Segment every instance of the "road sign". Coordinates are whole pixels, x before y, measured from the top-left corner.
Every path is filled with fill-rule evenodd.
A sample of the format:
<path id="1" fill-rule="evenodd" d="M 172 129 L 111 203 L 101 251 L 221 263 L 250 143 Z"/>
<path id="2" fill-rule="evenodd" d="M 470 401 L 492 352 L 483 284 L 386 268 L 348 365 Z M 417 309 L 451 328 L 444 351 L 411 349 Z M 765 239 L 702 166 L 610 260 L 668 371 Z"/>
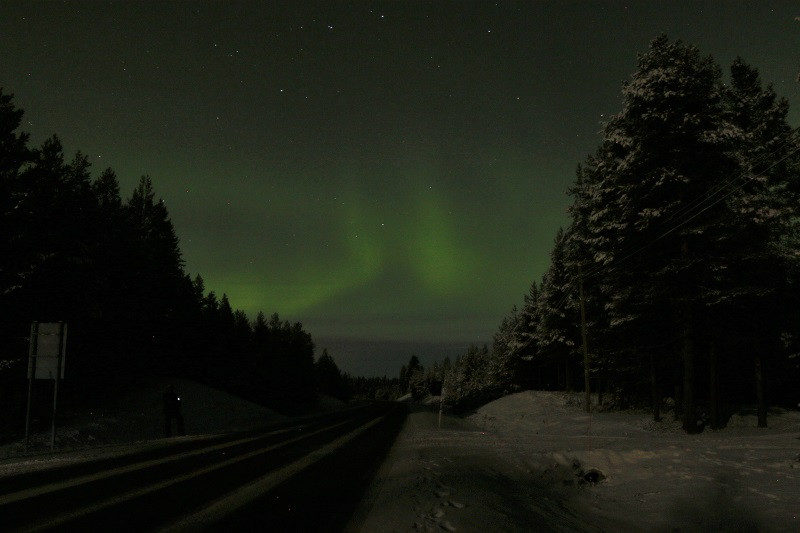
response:
<path id="1" fill-rule="evenodd" d="M 35 337 L 31 352 L 31 360 L 28 367 L 28 378 L 43 379 L 55 379 L 60 367 L 60 379 L 64 379 L 65 363 L 66 323 L 39 323 L 34 327 Z"/>
<path id="2" fill-rule="evenodd" d="M 51 427 L 51 449 L 54 448 L 55 442 L 57 402 L 59 381 L 64 378 L 65 363 L 64 365 L 67 328 L 66 322 L 46 323 L 32 322 L 29 340 L 28 393 L 26 416 L 25 435 L 26 448 L 30 441 L 30 426 L 33 385 L 34 379 L 42 379 L 53 380 L 53 405 Z"/>

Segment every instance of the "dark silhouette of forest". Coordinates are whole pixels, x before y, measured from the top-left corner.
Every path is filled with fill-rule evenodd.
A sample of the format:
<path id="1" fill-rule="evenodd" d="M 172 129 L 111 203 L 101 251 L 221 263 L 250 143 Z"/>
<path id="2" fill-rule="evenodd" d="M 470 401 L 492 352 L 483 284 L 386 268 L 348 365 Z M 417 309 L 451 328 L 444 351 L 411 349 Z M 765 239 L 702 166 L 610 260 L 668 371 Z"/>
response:
<path id="1" fill-rule="evenodd" d="M 53 136 L 37 147 L 31 146 L 27 134 L 19 130 L 24 111 L 15 108 L 12 96 L 0 90 L 0 407 L 0 428 L 16 433 L 24 423 L 28 337 L 31 321 L 66 321 L 69 327 L 65 378 L 62 397 L 66 404 L 101 399 L 120 384 L 140 377 L 157 375 L 180 376 L 195 379 L 285 412 L 300 412 L 315 403 L 318 385 L 314 364 L 314 342 L 299 322 L 292 324 L 273 314 L 268 320 L 262 312 L 251 322 L 242 310 L 234 310 L 226 295 L 207 290 L 200 275 L 190 278 L 185 270 L 176 234 L 165 203 L 157 197 L 151 177 L 143 176 L 128 197 L 122 196 L 115 172 L 109 168 L 94 176 L 88 158 L 80 152 L 66 160 L 58 137 Z M 340 375 L 331 358 L 325 370 Z M 48 389 L 47 383 L 37 383 L 37 388 Z M 336 394 L 344 396 L 339 384 Z"/>
<path id="2" fill-rule="evenodd" d="M 541 280 L 534 281 L 520 309 L 515 306 L 496 332 L 492 349 L 472 347 L 443 377 L 447 400 L 454 408 L 472 407 L 519 388 L 584 390 L 586 380 L 603 402 L 620 407 L 650 405 L 657 420 L 668 405 L 688 433 L 724 425 L 732 412 L 750 406 L 757 413 L 759 427 L 767 424 L 768 405 L 796 407 L 800 397 L 800 135 L 787 122 L 789 103 L 761 80 L 757 70 L 737 58 L 725 79 L 716 61 L 692 46 L 660 36 L 639 58 L 638 69 L 622 87 L 622 110 L 603 125 L 601 146 L 578 167 L 571 193 L 570 224 L 556 234 L 550 265 Z M 584 365 L 582 321 L 586 328 L 589 365 Z M 585 322 L 580 318 L 583 299 Z"/>
<path id="3" fill-rule="evenodd" d="M 638 69 L 622 87 L 622 110 L 606 121 L 598 149 L 578 167 L 571 193 L 570 224 L 557 232 L 548 269 L 500 325 L 491 347 L 472 347 L 462 357 L 425 369 L 413 357 L 397 379 L 352 377 L 341 372 L 326 351 L 315 363 L 313 339 L 301 326 L 260 314 L 252 322 L 223 296 L 208 292 L 201 277 L 187 275 L 167 208 L 156 196 L 150 177 L 143 176 L 129 198 L 122 199 L 115 173 L 109 168 L 93 178 L 88 159 L 79 152 L 68 162 L 56 136 L 33 148 L 19 128 L 22 116 L 9 94 L 0 93 L 0 381 L 3 425 L 14 428 L 23 417 L 28 327 L 32 320 L 69 322 L 66 396 L 75 399 L 103 393 L 122 379 L 157 374 L 188 376 L 284 411 L 296 412 L 311 405 L 319 392 L 339 398 L 389 399 L 410 392 L 417 398 L 442 392 L 450 408 L 464 410 L 520 388 L 583 390 L 587 383 L 605 405 L 650 405 L 657 420 L 668 405 L 688 433 L 725 424 L 730 413 L 751 405 L 766 426 L 769 404 L 797 405 L 800 388 L 800 135 L 788 122 L 788 103 L 762 82 L 756 69 L 737 58 L 726 77 L 714 59 L 692 46 L 661 36 L 639 58 Z"/>

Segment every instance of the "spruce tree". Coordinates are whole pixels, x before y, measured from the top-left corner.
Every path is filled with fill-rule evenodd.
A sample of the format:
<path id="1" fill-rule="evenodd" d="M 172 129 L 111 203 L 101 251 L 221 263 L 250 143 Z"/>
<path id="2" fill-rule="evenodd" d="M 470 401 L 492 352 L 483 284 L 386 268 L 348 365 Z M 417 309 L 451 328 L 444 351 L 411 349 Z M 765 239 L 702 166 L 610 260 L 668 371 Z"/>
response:
<path id="1" fill-rule="evenodd" d="M 35 154 L 28 146 L 28 133 L 18 132 L 24 112 L 13 105 L 13 95 L 5 93 L 0 87 L 0 226 L 4 229 L 0 234 L 0 312 L 7 316 L 10 309 L 3 304 L 11 293 L 20 288 L 28 271 L 28 263 L 33 257 L 21 257 L 27 236 L 26 224 L 31 220 L 24 213 L 33 206 L 25 207 L 29 191 L 23 180 L 23 173 L 34 160 Z"/>
<path id="2" fill-rule="evenodd" d="M 557 233 L 551 253 L 551 263 L 541 282 L 537 313 L 539 318 L 536 333 L 536 342 L 538 350 L 538 358 L 542 361 L 553 361 L 558 377 L 558 383 L 566 390 L 572 390 L 573 386 L 574 355 L 579 343 L 577 342 L 578 334 L 576 312 L 571 295 L 571 286 L 565 267 L 565 247 L 566 241 L 564 231 L 560 228 Z"/>
<path id="3" fill-rule="evenodd" d="M 717 206 L 701 211 L 691 209 L 693 201 L 709 193 L 729 175 L 732 165 L 729 154 L 731 139 L 724 119 L 720 70 L 711 57 L 702 57 L 696 48 L 661 36 L 652 42 L 648 51 L 639 57 L 638 70 L 623 88 L 623 111 L 611 119 L 604 132 L 607 185 L 612 191 L 609 249 L 609 272 L 606 277 L 610 324 L 642 347 L 644 337 L 656 341 L 674 335 L 681 339 L 683 425 L 686 431 L 695 431 L 695 322 L 699 314 L 697 295 L 703 273 L 705 233 L 718 217 L 721 209 Z"/>
<path id="4" fill-rule="evenodd" d="M 720 365 L 717 358 L 723 338 L 736 339 L 750 351 L 752 364 L 758 403 L 758 425 L 766 426 L 766 390 L 770 367 L 777 369 L 781 331 L 786 331 L 788 314 L 793 312 L 784 306 L 792 264 L 797 262 L 798 248 L 788 238 L 798 215 L 798 146 L 797 137 L 787 121 L 788 101 L 778 97 L 771 86 L 763 87 L 757 71 L 738 57 L 731 67 L 731 81 L 724 94 L 726 117 L 736 141 L 733 151 L 737 166 L 723 197 L 725 210 L 722 219 L 715 229 L 711 279 L 705 285 L 704 297 L 707 307 L 725 318 L 728 328 L 716 327 L 712 347 L 714 373 L 710 377 L 710 386 L 715 392 L 712 402 L 712 424 L 719 424 L 718 374 Z"/>

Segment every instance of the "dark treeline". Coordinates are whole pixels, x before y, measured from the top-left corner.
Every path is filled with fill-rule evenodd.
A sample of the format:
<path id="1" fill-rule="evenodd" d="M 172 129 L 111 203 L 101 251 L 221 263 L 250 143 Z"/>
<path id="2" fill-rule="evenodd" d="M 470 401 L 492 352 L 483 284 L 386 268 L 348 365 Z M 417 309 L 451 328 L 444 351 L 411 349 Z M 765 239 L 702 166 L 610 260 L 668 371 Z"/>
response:
<path id="1" fill-rule="evenodd" d="M 768 404 L 797 405 L 800 382 L 800 146 L 796 130 L 787 123 L 788 103 L 760 80 L 757 70 L 737 58 L 726 82 L 717 63 L 693 47 L 661 36 L 639 57 L 638 69 L 622 89 L 623 109 L 604 124 L 602 144 L 577 170 L 570 209 L 571 223 L 556 235 L 550 266 L 540 281 L 533 283 L 520 309 L 514 308 L 496 333 L 492 351 L 474 349 L 454 365 L 455 382 L 467 387 L 452 387 L 454 402 L 477 396 L 496 396 L 515 387 L 578 390 L 584 389 L 580 304 L 583 284 L 591 387 L 619 406 L 649 404 L 658 420 L 663 398 L 672 398 L 686 431 L 722 426 L 735 408 L 756 405 L 760 425 L 766 425 Z"/>
<path id="2" fill-rule="evenodd" d="M 69 327 L 64 402 L 77 401 L 106 393 L 112 386 L 139 376 L 177 375 L 198 379 L 284 411 L 301 409 L 315 400 L 314 345 L 310 336 L 299 323 L 291 324 L 273 315 L 268 321 L 261 313 L 251 324 L 243 312 L 233 309 L 227 297 L 207 292 L 200 275 L 193 280 L 185 272 L 177 238 L 165 204 L 157 198 L 150 177 L 143 176 L 130 196 L 122 199 L 115 171 L 108 169 L 93 177 L 87 157 L 79 152 L 66 161 L 60 141 L 55 135 L 38 147 L 31 147 L 26 133 L 19 131 L 23 112 L 14 106 L 11 94 L 0 92 L 0 396 L 2 427 L 18 429 L 24 417 L 26 377 L 27 338 L 31 321 L 67 321 Z"/>
<path id="3" fill-rule="evenodd" d="M 334 398 L 345 401 L 351 400 L 372 401 L 392 401 L 401 395 L 397 378 L 353 376 L 340 370 L 332 358 L 324 348 L 322 353 L 315 363 L 315 374 L 317 378 L 317 387 L 319 392 Z"/>
<path id="4" fill-rule="evenodd" d="M 440 397 L 451 411 L 462 413 L 473 409 L 487 402 L 519 388 L 506 370 L 511 366 L 504 363 L 498 352 L 492 351 L 485 345 L 481 347 L 473 345 L 467 349 L 466 353 L 456 358 L 454 363 L 447 356 L 440 362 L 436 361 L 426 368 L 421 363 L 417 356 L 412 356 L 407 364 L 402 366 L 395 386 L 392 391 L 398 399 L 404 397 L 416 401 L 426 401 L 432 397 Z"/>

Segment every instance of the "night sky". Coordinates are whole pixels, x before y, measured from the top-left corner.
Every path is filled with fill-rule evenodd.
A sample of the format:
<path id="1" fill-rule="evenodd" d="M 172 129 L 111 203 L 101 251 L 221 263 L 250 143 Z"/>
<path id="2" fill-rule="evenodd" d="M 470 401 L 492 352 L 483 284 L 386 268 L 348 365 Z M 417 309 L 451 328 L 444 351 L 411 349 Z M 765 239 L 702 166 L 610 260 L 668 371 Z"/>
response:
<path id="1" fill-rule="evenodd" d="M 620 110 L 620 85 L 636 68 L 636 57 L 659 32 L 697 45 L 726 66 L 739 54 L 792 102 L 791 123 L 798 125 L 800 52 L 800 5 L 796 2 L 581 2 L 459 3 L 365 2 L 271 6 L 266 3 L 3 2 L 0 6 L 0 84 L 26 112 L 23 128 L 36 144 L 57 132 L 69 157 L 78 149 L 89 155 L 96 173 L 109 166 L 116 171 L 126 198 L 141 174 L 150 174 L 175 223 L 188 273 L 202 273 L 207 286 L 253 316 L 260 309 L 305 324 L 320 348 L 326 345 L 343 369 L 360 374 L 394 374 L 414 351 L 425 361 L 459 353 L 469 342 L 488 342 L 501 319 L 545 270 L 556 229 L 567 222 L 568 189 L 577 164 L 598 145 L 603 118 Z"/>

